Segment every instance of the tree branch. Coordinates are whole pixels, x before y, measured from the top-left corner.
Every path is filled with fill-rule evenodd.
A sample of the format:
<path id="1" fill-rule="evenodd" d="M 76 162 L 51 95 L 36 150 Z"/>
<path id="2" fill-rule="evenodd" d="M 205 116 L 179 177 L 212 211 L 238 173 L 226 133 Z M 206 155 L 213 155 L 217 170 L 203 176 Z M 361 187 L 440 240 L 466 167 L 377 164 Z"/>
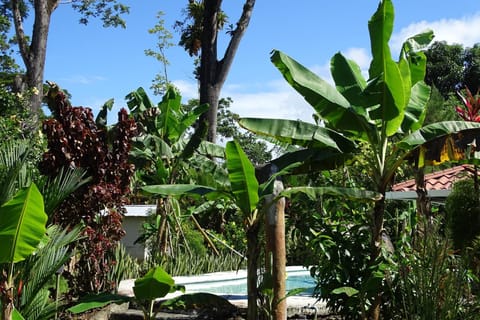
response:
<path id="1" fill-rule="evenodd" d="M 249 24 L 255 3 L 255 0 L 246 0 L 243 9 L 242 14 L 237 23 L 237 27 L 232 33 L 232 37 L 226 50 L 223 58 L 218 64 L 217 74 L 216 75 L 217 79 L 217 83 L 224 83 L 228 74 L 230 68 L 232 64 L 235 54 L 238 49 L 241 40 Z"/>
<path id="2" fill-rule="evenodd" d="M 25 64 L 26 65 L 30 65 L 30 59 L 28 45 L 25 34 L 23 26 L 23 20 L 20 9 L 19 2 L 18 0 L 12 0 L 11 4 L 12 6 L 12 11 L 15 29 L 17 39 L 20 53 Z"/>

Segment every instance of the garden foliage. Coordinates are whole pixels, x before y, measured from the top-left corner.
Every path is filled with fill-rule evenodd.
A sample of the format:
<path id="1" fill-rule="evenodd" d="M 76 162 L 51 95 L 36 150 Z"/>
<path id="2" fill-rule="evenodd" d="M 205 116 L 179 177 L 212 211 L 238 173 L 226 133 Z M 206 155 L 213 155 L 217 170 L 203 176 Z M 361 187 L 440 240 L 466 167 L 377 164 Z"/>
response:
<path id="1" fill-rule="evenodd" d="M 124 234 L 122 227 L 122 216 L 130 189 L 130 180 L 134 171 L 134 166 L 128 162 L 132 139 L 136 133 L 136 125 L 123 108 L 119 113 L 118 123 L 109 129 L 106 122 L 108 109 L 113 104 L 112 100 L 103 106 L 95 120 L 91 109 L 71 106 L 64 92 L 56 84 L 52 84 L 46 98 L 53 117 L 45 120 L 42 127 L 48 142 L 48 149 L 39 165 L 41 173 L 47 176 L 55 176 L 64 168 L 84 168 L 91 181 L 70 195 L 67 201 L 63 202 L 52 217 L 53 222 L 67 228 L 77 224 L 85 225 L 85 238 L 79 246 L 81 254 L 71 278 L 72 288 L 78 293 L 96 292 L 113 289 L 113 284 L 107 281 L 107 274 L 115 262 L 111 260 L 116 245 Z"/>

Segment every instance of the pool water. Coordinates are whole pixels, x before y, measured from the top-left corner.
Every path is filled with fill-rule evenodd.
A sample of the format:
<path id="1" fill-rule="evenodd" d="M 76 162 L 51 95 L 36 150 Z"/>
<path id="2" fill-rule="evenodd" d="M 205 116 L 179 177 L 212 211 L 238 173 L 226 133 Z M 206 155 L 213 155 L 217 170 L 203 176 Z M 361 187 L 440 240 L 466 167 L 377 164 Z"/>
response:
<path id="1" fill-rule="evenodd" d="M 207 283 L 203 283 L 202 286 L 196 286 L 190 291 L 187 284 L 187 291 L 206 292 L 217 294 L 238 295 L 247 295 L 247 289 L 246 278 L 242 278 L 242 279 L 218 281 Z M 312 296 L 316 284 L 314 278 L 311 277 L 309 272 L 303 272 L 287 273 L 286 288 L 287 292 L 293 289 L 302 288 L 306 289 L 297 295 L 308 296 Z"/>

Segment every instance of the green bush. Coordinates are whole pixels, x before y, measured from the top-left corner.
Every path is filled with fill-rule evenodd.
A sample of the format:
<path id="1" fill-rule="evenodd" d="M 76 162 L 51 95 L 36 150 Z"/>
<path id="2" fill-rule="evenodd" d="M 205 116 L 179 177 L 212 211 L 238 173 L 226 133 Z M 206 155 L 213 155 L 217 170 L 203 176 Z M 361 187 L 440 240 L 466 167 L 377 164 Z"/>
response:
<path id="1" fill-rule="evenodd" d="M 356 295 L 339 294 L 334 290 L 344 287 L 354 288 L 360 290 L 370 274 L 369 263 L 369 255 L 370 236 L 368 208 L 359 203 L 350 203 L 346 201 L 341 202 L 334 199 L 324 199 L 319 212 L 313 213 L 309 219 L 310 232 L 306 234 L 306 249 L 311 253 L 307 256 L 316 261 L 304 261 L 304 265 L 310 264 L 312 274 L 315 278 L 317 283 L 316 293 L 319 298 L 326 299 L 327 307 L 335 313 L 340 314 L 347 319 L 358 319 L 364 307 L 363 297 Z"/>
<path id="2" fill-rule="evenodd" d="M 448 230 L 453 240 L 455 249 L 464 249 L 471 245 L 474 238 L 480 235 L 480 205 L 479 196 L 474 187 L 472 179 L 466 179 L 455 183 L 451 194 L 447 197 L 445 207 Z"/>

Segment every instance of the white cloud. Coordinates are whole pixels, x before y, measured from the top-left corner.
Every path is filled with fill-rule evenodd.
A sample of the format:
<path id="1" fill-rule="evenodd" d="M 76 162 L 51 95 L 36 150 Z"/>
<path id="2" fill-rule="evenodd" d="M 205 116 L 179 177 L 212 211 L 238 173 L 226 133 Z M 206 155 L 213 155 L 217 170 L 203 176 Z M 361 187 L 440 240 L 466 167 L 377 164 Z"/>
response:
<path id="1" fill-rule="evenodd" d="M 233 102 L 231 106 L 231 110 L 243 117 L 276 118 L 296 120 L 299 119 L 308 122 L 314 123 L 312 116 L 313 109 L 303 98 L 282 79 L 261 84 L 257 83 L 241 84 L 226 84 L 222 91 L 221 96 L 232 98 Z M 198 97 L 197 83 L 180 80 L 172 82 L 179 90 L 185 100 Z"/>
<path id="2" fill-rule="evenodd" d="M 73 76 L 65 78 L 60 78 L 59 81 L 61 86 L 61 83 L 76 84 L 86 85 L 95 83 L 100 81 L 104 81 L 108 79 L 104 77 L 97 75 L 73 75 Z"/>
<path id="3" fill-rule="evenodd" d="M 176 80 L 172 82 L 179 90 L 184 100 L 189 100 L 194 98 L 198 98 L 198 84 L 195 82 L 183 80 Z"/>
<path id="4" fill-rule="evenodd" d="M 467 47 L 471 47 L 476 43 L 480 42 L 480 33 L 476 31 L 480 29 L 480 13 L 476 13 L 476 14 L 458 19 L 444 19 L 432 22 L 424 21 L 413 23 L 402 29 L 397 33 L 392 36 L 391 47 L 396 49 L 398 51 L 405 39 L 428 29 L 433 30 L 435 36 L 434 41 L 445 41 L 450 44 L 461 44 Z"/>
<path id="5" fill-rule="evenodd" d="M 232 111 L 243 117 L 276 118 L 296 120 L 301 120 L 313 123 L 313 108 L 295 91 L 284 81 L 274 81 L 267 84 L 262 90 L 255 93 L 244 93 L 229 89 L 223 91 L 222 96 L 233 98 Z"/>
<path id="6" fill-rule="evenodd" d="M 365 70 L 369 68 L 371 57 L 368 51 L 364 48 L 348 48 L 345 53 L 343 53 L 345 57 L 356 62 L 362 70 Z"/>
<path id="7" fill-rule="evenodd" d="M 331 83 L 333 83 L 333 80 L 331 76 L 330 67 L 330 61 L 326 61 L 323 65 L 319 65 L 319 64 L 308 67 L 307 68 L 311 71 L 315 73 L 320 77 L 325 80 Z"/>

